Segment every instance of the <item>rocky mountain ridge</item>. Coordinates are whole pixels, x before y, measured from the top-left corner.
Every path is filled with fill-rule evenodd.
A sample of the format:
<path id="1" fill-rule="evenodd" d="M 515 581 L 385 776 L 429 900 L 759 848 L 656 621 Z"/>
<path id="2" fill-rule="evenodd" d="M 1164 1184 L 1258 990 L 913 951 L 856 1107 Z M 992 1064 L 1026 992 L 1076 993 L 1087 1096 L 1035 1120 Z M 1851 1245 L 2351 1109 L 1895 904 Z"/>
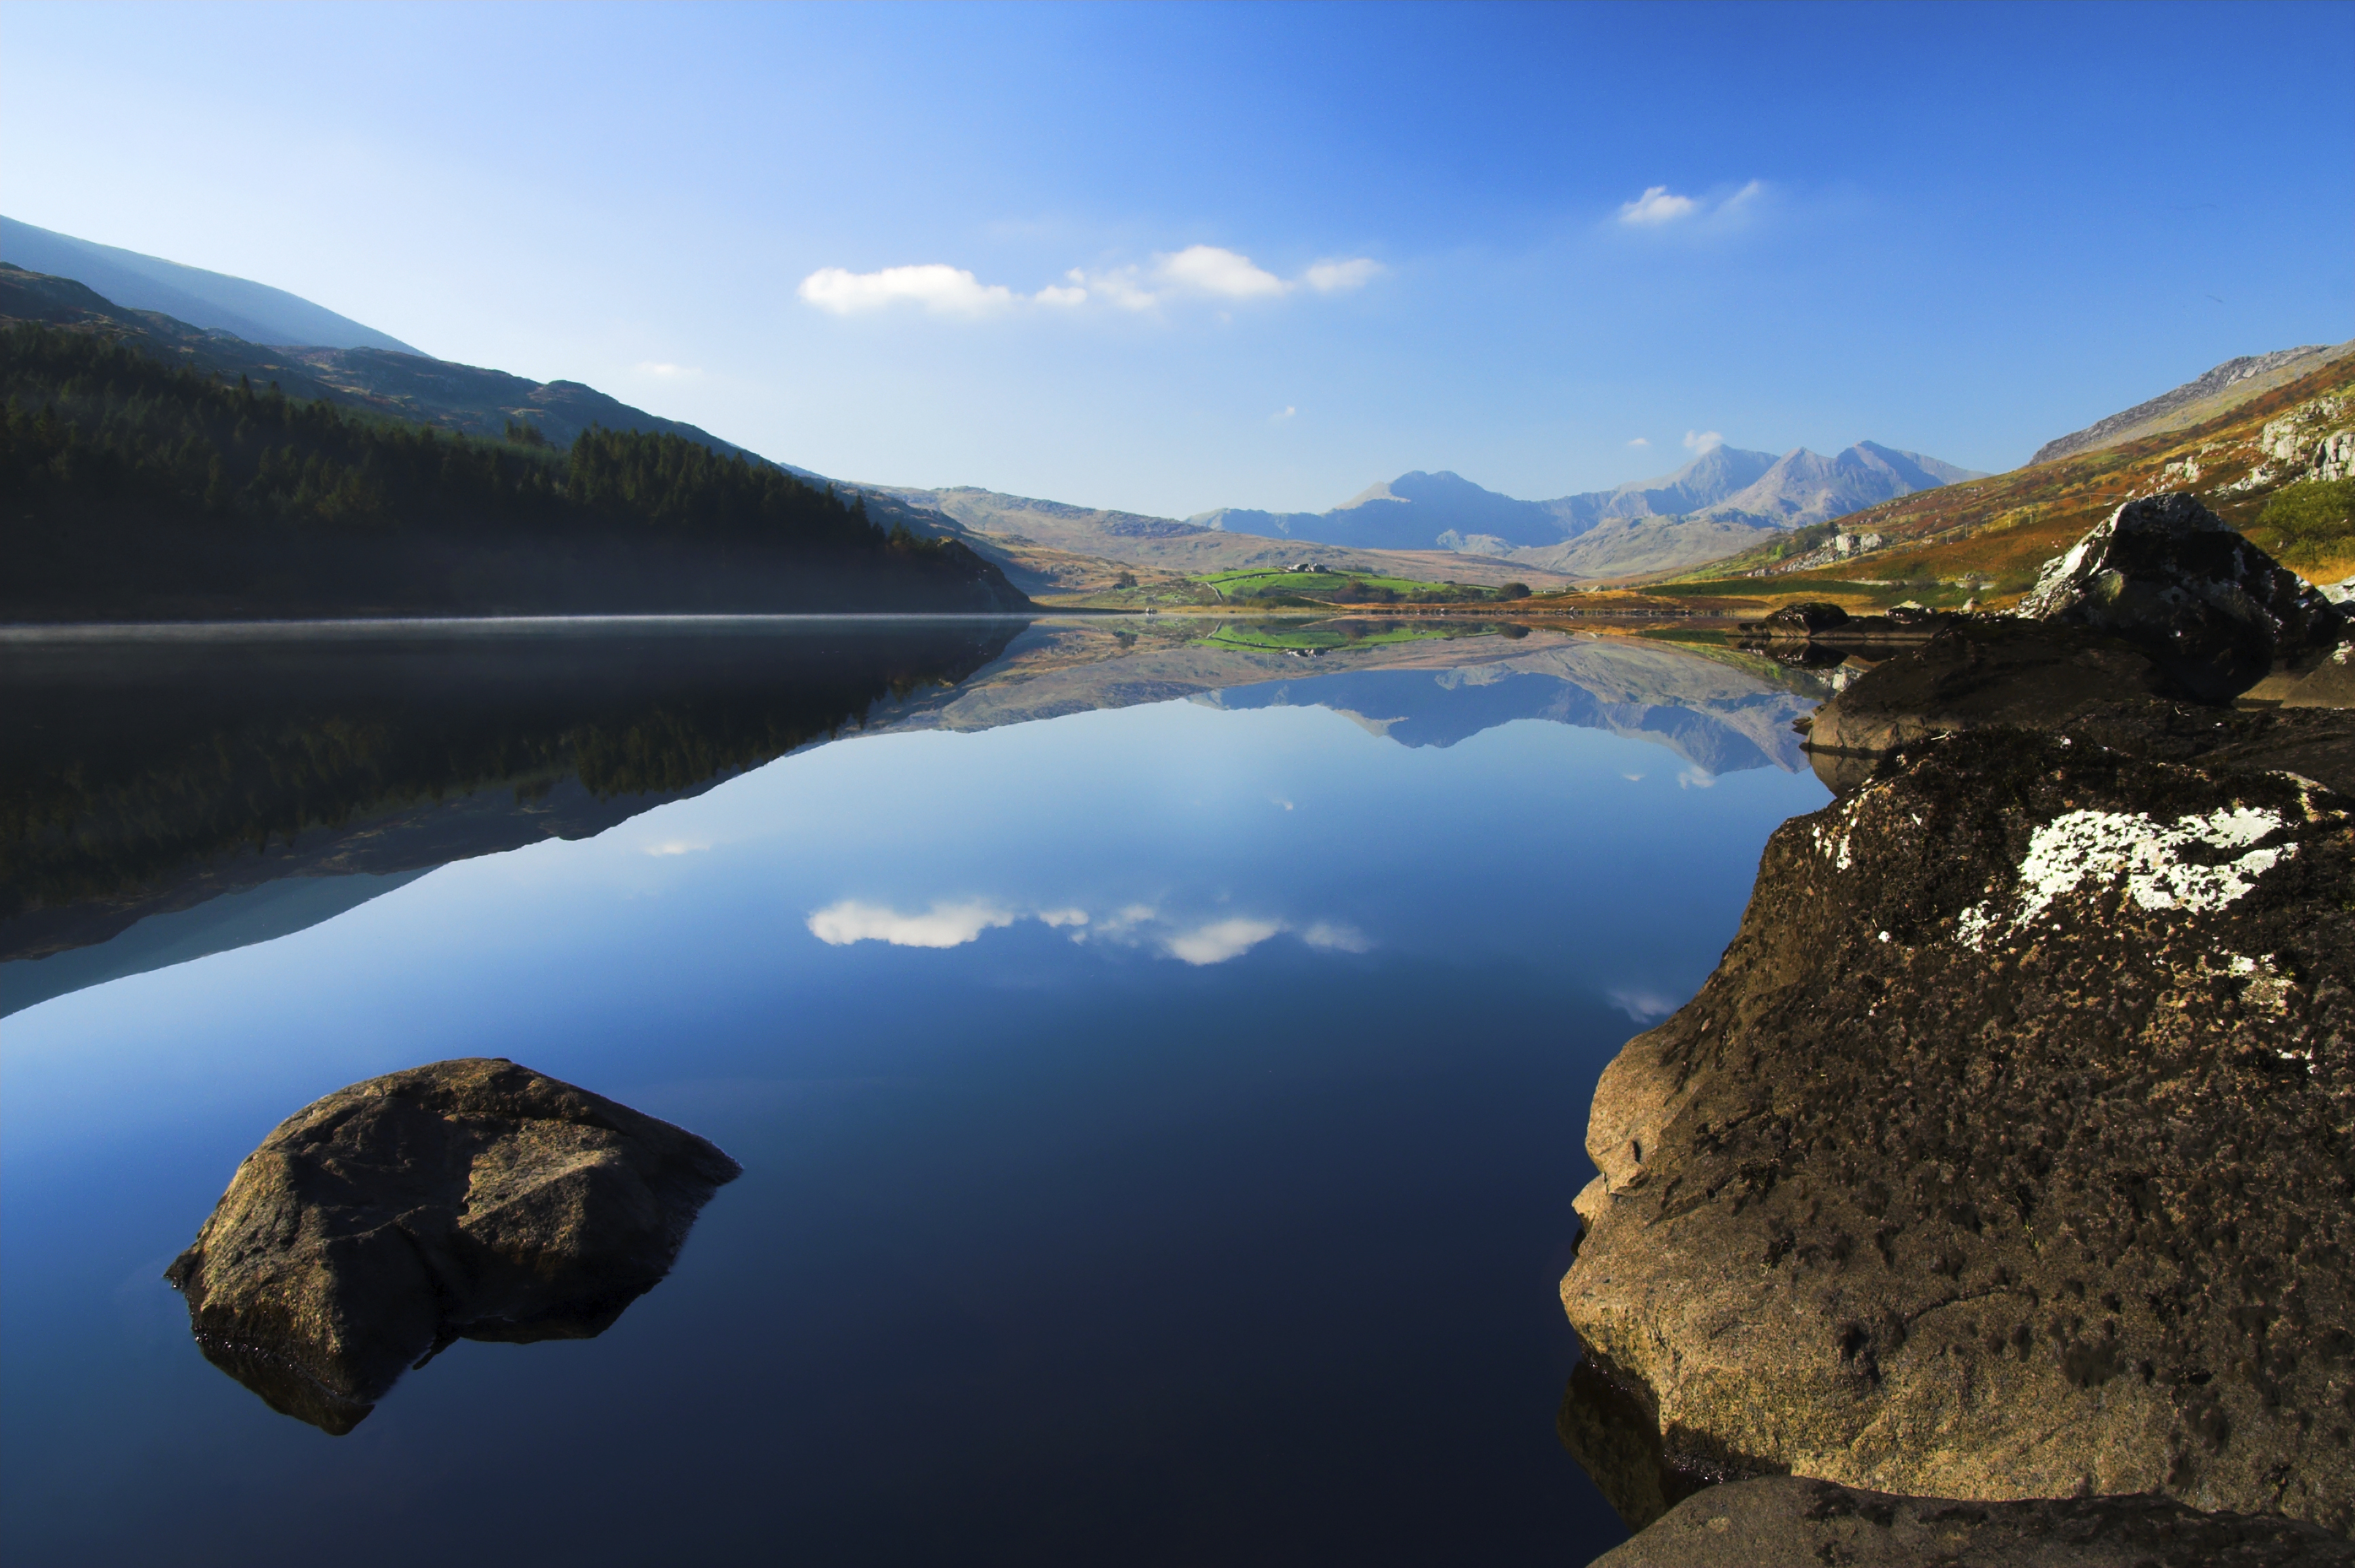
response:
<path id="1" fill-rule="evenodd" d="M 2150 435 L 2176 431 L 2216 417 L 2242 402 L 2311 373 L 2355 350 L 2355 342 L 2334 346 L 2307 345 L 2227 360 L 2192 380 L 2081 430 L 2046 443 L 2029 460 L 2031 466 Z"/>

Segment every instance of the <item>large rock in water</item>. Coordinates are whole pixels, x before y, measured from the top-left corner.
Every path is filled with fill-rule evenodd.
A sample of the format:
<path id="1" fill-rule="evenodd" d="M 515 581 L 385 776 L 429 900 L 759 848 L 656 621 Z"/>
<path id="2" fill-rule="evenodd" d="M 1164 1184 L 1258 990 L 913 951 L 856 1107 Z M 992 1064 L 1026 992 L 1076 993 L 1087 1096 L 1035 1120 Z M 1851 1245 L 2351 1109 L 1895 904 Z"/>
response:
<path id="1" fill-rule="evenodd" d="M 2201 700 L 2220 701 L 2244 691 L 2278 667 L 2318 658 L 2338 642 L 2345 623 L 2337 606 L 2231 528 L 2191 494 L 2175 493 L 2127 502 L 2046 569 L 2017 612 L 2021 617 L 2075 624 L 2137 643 Z"/>
<path id="2" fill-rule="evenodd" d="M 243 1163 L 199 1234 L 165 1276 L 186 1296 L 193 1330 L 207 1356 L 281 1411 L 339 1435 L 351 1429 L 410 1365 L 460 1338 L 515 1341 L 596 1336 L 668 1272 L 703 1202 L 741 1168 L 714 1146 L 691 1133 L 499 1058 L 443 1061 L 360 1083 L 314 1103 L 283 1122 Z"/>
<path id="3" fill-rule="evenodd" d="M 2355 1516 L 2355 803 L 2302 777 L 2133 755 L 2123 722 L 2105 740 L 1996 728 L 1921 743 L 1848 797 L 1774 834 L 1738 936 L 1696 999 L 1622 1051 L 1597 1088 L 1587 1146 L 1602 1174 L 1577 1200 L 1587 1228 L 1561 1296 L 1589 1350 L 1643 1392 L 1670 1458 L 1697 1472 L 1799 1474 L 1881 1491 L 1987 1500 L 2159 1491 L 2201 1509 L 2286 1513 L 2344 1533 Z"/>
<path id="4" fill-rule="evenodd" d="M 1721 1486 L 1686 1502 L 1644 1533 L 1594 1561 L 1591 1568 L 1818 1568 L 1830 1563 L 1859 1568 L 2348 1568 L 2355 1563 L 2355 1548 L 2315 1527 L 2275 1517 L 2201 1514 L 2165 1499 L 2140 1495 L 1997 1503 L 1882 1495 L 1793 1477 Z"/>

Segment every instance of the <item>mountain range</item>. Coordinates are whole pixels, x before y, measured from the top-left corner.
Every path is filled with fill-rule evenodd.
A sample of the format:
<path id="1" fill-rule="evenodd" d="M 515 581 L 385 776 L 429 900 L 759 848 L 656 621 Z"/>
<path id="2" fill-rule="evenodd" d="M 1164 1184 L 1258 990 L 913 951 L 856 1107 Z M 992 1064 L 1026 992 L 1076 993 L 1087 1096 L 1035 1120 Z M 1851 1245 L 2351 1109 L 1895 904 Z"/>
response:
<path id="1" fill-rule="evenodd" d="M 1188 519 L 1200 526 L 1365 548 L 1457 549 L 1496 555 L 1561 546 L 1613 520 L 1698 517 L 1752 527 L 1793 528 L 1820 521 L 1900 496 L 1982 475 L 1936 459 L 1863 442 L 1828 458 L 1802 448 L 1780 455 L 1716 444 L 1670 475 L 1546 501 L 1524 501 L 1485 489 L 1452 472 L 1412 472 L 1371 487 L 1326 513 L 1279 513 L 1228 507 Z"/>

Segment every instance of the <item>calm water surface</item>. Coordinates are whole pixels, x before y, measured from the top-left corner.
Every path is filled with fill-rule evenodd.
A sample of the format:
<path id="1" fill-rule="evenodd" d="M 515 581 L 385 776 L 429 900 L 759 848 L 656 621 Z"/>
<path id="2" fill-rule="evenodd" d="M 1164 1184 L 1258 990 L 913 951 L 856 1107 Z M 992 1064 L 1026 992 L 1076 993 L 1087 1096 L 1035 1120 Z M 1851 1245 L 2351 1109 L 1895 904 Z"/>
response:
<path id="1" fill-rule="evenodd" d="M 1537 634 L 1299 649 L 1205 646 L 1199 630 L 836 628 L 718 635 L 249 645 L 203 654 L 7 648 L 13 711 L 47 739 L 8 775 L 50 848 L 8 863 L 20 887 L 0 1024 L 0 1541 L 12 1563 L 1582 1563 L 1625 1531 L 1554 1435 L 1555 1410 L 1578 1350 L 1553 1294 L 1569 1259 L 1593 1082 L 1628 1034 L 1691 994 L 1734 930 L 1765 835 L 1826 798 L 1786 735 L 1805 687 L 1658 645 Z M 453 1347 L 339 1439 L 280 1415 L 203 1360 L 163 1274 L 253 1145 L 306 1102 L 368 1075 L 458 1055 L 503 1055 L 697 1129 L 747 1168 L 705 1211 L 674 1275 L 595 1341 Z M 115 838 L 59 849 L 61 799 Z M 239 810 L 297 827 L 255 848 Z"/>

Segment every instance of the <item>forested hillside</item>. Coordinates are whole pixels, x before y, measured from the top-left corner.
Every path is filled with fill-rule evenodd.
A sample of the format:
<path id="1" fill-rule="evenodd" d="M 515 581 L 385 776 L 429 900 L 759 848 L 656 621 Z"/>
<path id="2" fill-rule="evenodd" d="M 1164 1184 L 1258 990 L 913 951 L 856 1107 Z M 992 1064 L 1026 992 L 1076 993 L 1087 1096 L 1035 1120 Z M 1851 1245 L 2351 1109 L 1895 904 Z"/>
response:
<path id="1" fill-rule="evenodd" d="M 864 505 L 763 463 L 669 434 L 590 430 L 559 449 L 529 424 L 511 423 L 505 442 L 469 438 L 176 367 L 98 335 L 21 323 L 0 336 L 0 490 L 7 498 L 0 527 L 0 616 L 19 620 L 246 615 L 1020 608 L 1026 602 L 996 568 L 954 540 L 922 539 L 869 520 Z"/>

